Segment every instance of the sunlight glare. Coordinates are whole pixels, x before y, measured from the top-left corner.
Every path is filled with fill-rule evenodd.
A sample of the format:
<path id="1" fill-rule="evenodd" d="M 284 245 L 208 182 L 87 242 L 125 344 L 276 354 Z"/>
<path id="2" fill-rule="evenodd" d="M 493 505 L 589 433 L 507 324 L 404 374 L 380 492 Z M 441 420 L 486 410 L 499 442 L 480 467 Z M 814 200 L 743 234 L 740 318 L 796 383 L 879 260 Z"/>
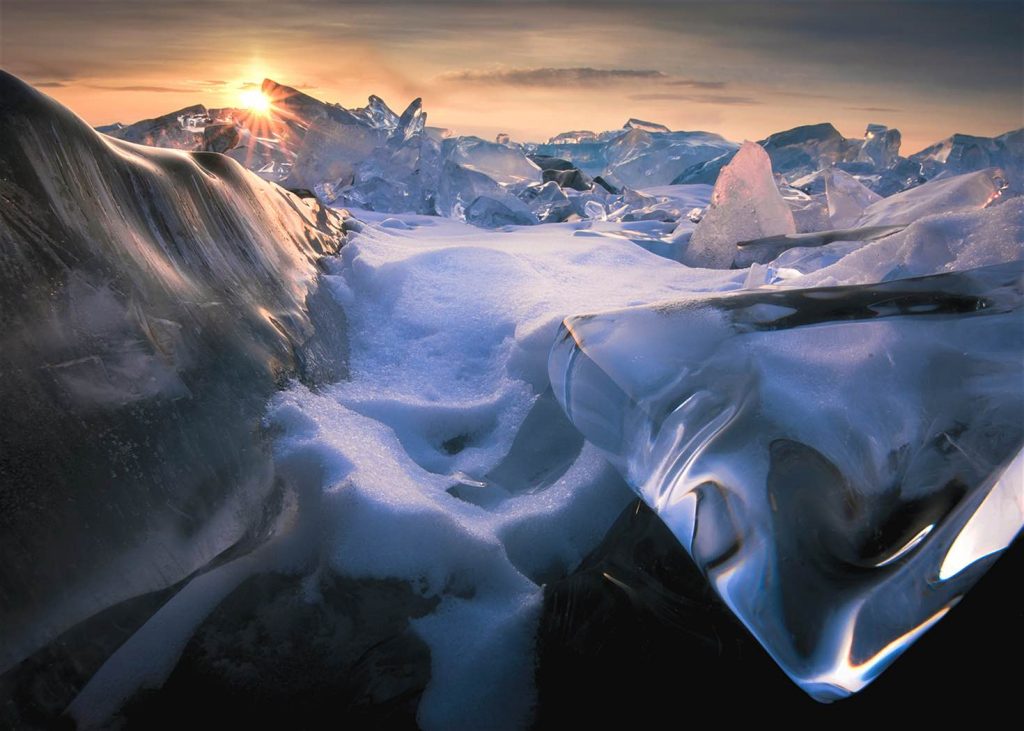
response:
<path id="1" fill-rule="evenodd" d="M 239 98 L 242 106 L 254 113 L 262 115 L 268 115 L 272 109 L 271 100 L 258 89 L 248 89 L 241 92 Z"/>

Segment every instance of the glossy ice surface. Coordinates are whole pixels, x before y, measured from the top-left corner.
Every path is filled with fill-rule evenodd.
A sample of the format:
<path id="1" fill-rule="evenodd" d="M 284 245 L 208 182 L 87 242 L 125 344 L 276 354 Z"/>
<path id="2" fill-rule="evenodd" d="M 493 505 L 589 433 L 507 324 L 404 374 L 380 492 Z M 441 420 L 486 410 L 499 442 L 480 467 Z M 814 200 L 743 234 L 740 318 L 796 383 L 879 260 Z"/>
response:
<path id="1" fill-rule="evenodd" d="M 807 693 L 826 702 L 859 691 L 955 604 L 1020 530 L 1024 508 L 1021 448 L 1024 443 L 1024 323 L 1021 262 L 887 283 L 787 291 L 771 288 L 698 297 L 567 319 L 550 357 L 550 382 L 572 422 L 613 461 L 639 495 L 661 516 L 725 600 L 782 667 Z"/>

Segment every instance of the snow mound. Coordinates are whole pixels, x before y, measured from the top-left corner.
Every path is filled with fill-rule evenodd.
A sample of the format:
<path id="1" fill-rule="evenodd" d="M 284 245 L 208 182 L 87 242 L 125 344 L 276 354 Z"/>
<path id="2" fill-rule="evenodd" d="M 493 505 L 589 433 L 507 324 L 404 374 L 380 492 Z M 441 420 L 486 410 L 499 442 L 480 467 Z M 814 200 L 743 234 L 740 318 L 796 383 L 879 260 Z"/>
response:
<path id="1" fill-rule="evenodd" d="M 298 384 L 274 401 L 268 418 L 282 433 L 275 450 L 279 465 L 312 460 L 325 467 L 321 486 L 325 569 L 348 576 L 402 579 L 439 602 L 437 610 L 413 625 L 432 650 L 432 676 L 417 719 L 427 729 L 513 727 L 526 724 L 532 697 L 532 640 L 544 581 L 569 571 L 597 542 L 628 499 L 628 490 L 561 414 L 547 381 L 547 355 L 560 322 L 568 313 L 635 302 L 638 296 L 740 286 L 733 272 L 690 272 L 619 237 L 582 236 L 573 224 L 514 229 L 490 235 L 458 222 L 405 216 L 410 231 L 395 230 L 389 219 L 367 225 L 329 266 L 327 279 L 334 296 L 343 304 L 350 329 L 350 379 L 313 391 Z"/>

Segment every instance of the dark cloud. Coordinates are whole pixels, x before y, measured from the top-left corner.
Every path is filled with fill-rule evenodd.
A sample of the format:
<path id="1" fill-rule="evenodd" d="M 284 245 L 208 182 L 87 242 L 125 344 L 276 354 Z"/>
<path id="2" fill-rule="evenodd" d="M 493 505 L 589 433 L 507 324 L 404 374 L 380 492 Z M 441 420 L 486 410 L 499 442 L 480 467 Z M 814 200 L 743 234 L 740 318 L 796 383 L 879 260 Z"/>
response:
<path id="1" fill-rule="evenodd" d="M 721 81 L 712 81 L 689 79 L 670 79 L 663 83 L 668 86 L 677 86 L 691 88 L 711 90 L 717 90 L 724 89 L 728 83 Z"/>
<path id="2" fill-rule="evenodd" d="M 854 111 L 859 111 L 875 113 L 897 113 L 902 111 L 901 109 L 888 107 L 870 106 L 850 106 L 845 108 Z"/>
<path id="3" fill-rule="evenodd" d="M 250 68 L 290 74 L 281 83 L 310 80 L 332 94 L 408 93 L 460 105 L 458 84 L 473 92 L 490 82 L 498 89 L 580 89 L 580 103 L 602 111 L 630 93 L 680 92 L 677 100 L 702 105 L 694 111 L 710 114 L 712 105 L 761 101 L 792 127 L 806 120 L 864 114 L 846 107 L 903 108 L 905 140 L 942 130 L 986 134 L 1018 124 L 1024 101 L 1024 65 L 1021 53 L 1024 5 L 1020 0 L 992 1 L 743 0 L 690 2 L 679 0 L 494 1 L 346 2 L 342 0 L 177 0 L 157 3 L 138 0 L 0 0 L 3 10 L 0 40 L 4 69 L 51 90 L 60 98 L 78 83 L 172 87 L 193 85 L 222 93 Z M 449 106 L 447 123 L 457 127 L 462 110 Z M 125 93 L 110 112 L 131 108 L 131 96 Z M 233 79 L 223 86 L 197 81 L 208 77 Z M 511 120 L 517 118 L 514 98 L 506 100 Z M 729 124 L 742 116 L 743 108 L 735 105 Z M 472 69 L 440 77 L 446 69 Z M 752 126 L 750 136 L 768 131 Z M 486 71 L 486 63 L 507 71 Z"/>
<path id="4" fill-rule="evenodd" d="M 31 84 L 37 88 L 65 88 L 69 85 L 63 82 L 57 81 L 36 81 Z"/>
<path id="5" fill-rule="evenodd" d="M 205 91 L 201 87 L 195 86 L 169 86 L 147 85 L 118 85 L 96 84 L 82 84 L 81 86 L 92 89 L 112 91 L 141 92 L 174 93 L 191 93 Z"/>
<path id="6" fill-rule="evenodd" d="M 697 94 L 650 93 L 630 94 L 629 99 L 637 101 L 671 101 L 730 106 L 746 106 L 763 104 L 758 100 L 748 96 L 730 95 Z"/>
<path id="7" fill-rule="evenodd" d="M 773 90 L 769 92 L 776 96 L 801 99 L 818 100 L 833 100 L 841 98 L 835 95 L 830 94 L 782 90 Z"/>
<path id="8" fill-rule="evenodd" d="M 573 68 L 531 68 L 484 70 L 465 70 L 445 74 L 442 78 L 449 81 L 460 82 L 512 85 L 517 86 L 563 87 L 664 79 L 667 75 L 660 71 L 649 69 L 603 69 L 587 67 Z"/>

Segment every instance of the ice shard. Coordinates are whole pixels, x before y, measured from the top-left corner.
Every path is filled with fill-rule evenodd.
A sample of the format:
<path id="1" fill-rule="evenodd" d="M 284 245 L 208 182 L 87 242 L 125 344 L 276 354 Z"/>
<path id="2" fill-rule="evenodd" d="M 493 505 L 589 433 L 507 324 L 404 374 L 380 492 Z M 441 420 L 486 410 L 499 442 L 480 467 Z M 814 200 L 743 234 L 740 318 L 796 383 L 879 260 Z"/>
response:
<path id="1" fill-rule="evenodd" d="M 764 149 L 756 143 L 746 142 L 732 161 L 722 170 L 715 185 L 710 206 L 691 238 L 682 258 L 682 264 L 693 267 L 724 269 L 733 266 L 737 253 L 736 243 L 765 237 L 796 233 L 796 227 L 789 207 L 781 195 L 773 177 L 770 159 Z"/>
<path id="2" fill-rule="evenodd" d="M 187 107 L 155 118 L 143 120 L 127 125 L 112 125 L 98 131 L 113 137 L 134 143 L 167 148 L 189 150 L 202 149 L 204 125 L 209 119 L 207 108 L 201 104 Z"/>
<path id="3" fill-rule="evenodd" d="M 882 200 L 881 196 L 864 186 L 851 175 L 841 170 L 832 168 L 827 170 L 825 175 L 826 195 L 829 217 L 833 228 L 845 228 L 853 226 L 863 214 L 865 209 L 872 204 Z"/>
<path id="4" fill-rule="evenodd" d="M 901 133 L 896 129 L 891 129 L 883 125 L 869 124 L 866 130 L 863 144 L 857 156 L 857 160 L 867 162 L 879 169 L 884 169 L 894 166 L 898 160 L 901 143 Z"/>
<path id="5" fill-rule="evenodd" d="M 541 182 L 541 169 L 518 149 L 472 137 L 460 137 L 445 141 L 441 152 L 445 160 L 465 168 L 485 175 L 500 184 L 509 184 L 525 182 Z"/>
<path id="6" fill-rule="evenodd" d="M 958 601 L 1022 527 L 1024 507 L 1020 469 L 1024 442 L 1024 264 L 1018 261 L 971 270 L 869 285 L 797 290 L 765 289 L 685 299 L 566 319 L 548 361 L 552 386 L 570 419 L 591 443 L 600 448 L 674 533 L 724 600 L 795 682 L 816 699 L 830 701 L 858 692 Z"/>
<path id="7" fill-rule="evenodd" d="M 978 210 L 993 204 L 1002 197 L 1008 185 L 1003 172 L 995 167 L 979 171 L 930 181 L 922 185 L 882 199 L 870 204 L 856 222 L 856 226 L 907 224 L 926 216 L 957 211 Z"/>
<path id="8" fill-rule="evenodd" d="M 995 137 L 983 137 L 961 134 L 955 134 L 910 156 L 908 160 L 919 165 L 923 175 L 929 179 L 961 174 L 992 167 L 999 167 L 1005 171 L 1014 190 L 1018 193 L 1024 191 L 1024 127 Z"/>
<path id="9" fill-rule="evenodd" d="M 772 134 L 757 143 L 769 154 L 773 170 L 789 179 L 793 179 L 808 175 L 819 169 L 841 162 L 856 159 L 862 141 L 844 138 L 831 123 L 811 124 Z M 673 182 L 678 184 L 695 183 L 714 183 L 719 173 L 731 160 L 735 153 L 727 153 L 721 156 L 693 166 L 681 172 Z"/>
<path id="10" fill-rule="evenodd" d="M 616 185 L 640 188 L 670 184 L 682 171 L 690 167 L 736 149 L 736 144 L 728 141 L 716 134 L 698 131 L 654 131 L 642 126 L 634 126 L 607 143 L 604 154 L 608 164 L 602 174 Z"/>

